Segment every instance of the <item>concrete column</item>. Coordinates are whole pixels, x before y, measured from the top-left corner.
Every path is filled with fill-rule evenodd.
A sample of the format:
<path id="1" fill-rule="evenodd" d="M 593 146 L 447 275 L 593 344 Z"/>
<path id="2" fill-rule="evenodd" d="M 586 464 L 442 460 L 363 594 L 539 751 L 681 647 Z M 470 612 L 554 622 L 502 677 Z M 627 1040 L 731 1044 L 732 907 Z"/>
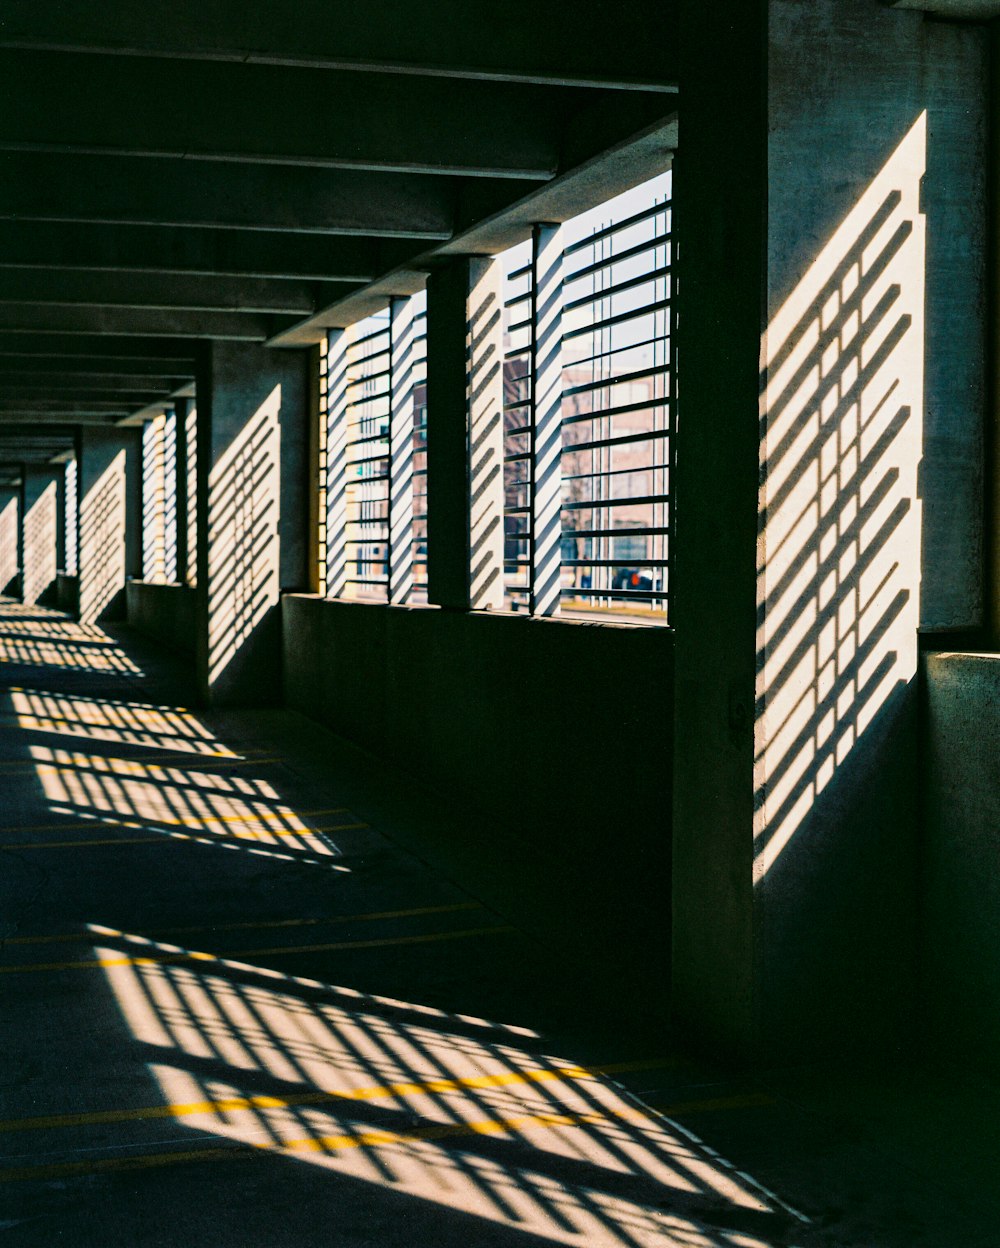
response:
<path id="1" fill-rule="evenodd" d="M 469 259 L 469 294 L 467 312 L 467 350 L 469 422 L 470 566 L 470 606 L 474 609 L 502 609 L 504 593 L 503 578 L 504 543 L 503 520 L 503 404 L 502 263 L 484 258 Z"/>
<path id="2" fill-rule="evenodd" d="M 25 466 L 23 496 L 24 501 L 22 598 L 25 604 L 32 605 L 41 602 L 54 590 L 57 569 L 58 525 L 58 489 L 57 480 L 63 470 L 50 466 Z"/>
<path id="3" fill-rule="evenodd" d="M 498 265 L 476 258 L 458 258 L 429 276 L 427 290 L 427 444 L 428 600 L 439 606 L 463 609 L 502 605 L 502 417 L 501 330 Z"/>
<path id="4" fill-rule="evenodd" d="M 199 614 L 197 662 L 203 693 L 212 705 L 246 705 L 278 702 L 281 695 L 281 644 L 278 606 L 281 590 L 303 590 L 308 584 L 308 353 L 273 351 L 257 344 L 215 342 L 205 345 L 198 363 L 198 562 Z"/>
<path id="5" fill-rule="evenodd" d="M 308 472 L 309 487 L 308 494 L 307 548 L 308 590 L 315 594 L 325 594 L 326 579 L 325 574 L 326 519 L 325 503 L 326 485 L 326 353 L 324 344 L 318 344 L 308 350 L 308 421 L 309 425 Z"/>
<path id="6" fill-rule="evenodd" d="M 414 378 L 415 330 L 413 299 L 396 297 L 390 303 L 390 360 L 389 551 L 388 602 L 407 603 L 413 592 L 413 456 L 415 383 Z"/>
<path id="7" fill-rule="evenodd" d="M 15 595 L 19 593 L 19 541 L 21 498 L 21 486 L 0 486 L 0 594 Z"/>
<path id="8" fill-rule="evenodd" d="M 670 609 L 676 635 L 674 856 L 674 1005 L 681 1024 L 730 1055 L 767 1061 L 801 1060 L 904 1036 L 914 999 L 918 848 L 916 698 L 917 628 L 977 613 L 976 596 L 946 550 L 962 531 L 975 543 L 975 491 L 954 489 L 954 515 L 923 517 L 921 494 L 944 491 L 963 450 L 982 433 L 981 273 L 967 257 L 981 255 L 981 229 L 968 205 L 981 200 L 981 153 L 975 152 L 985 81 L 981 34 L 855 0 L 773 0 L 755 7 L 731 1 L 682 21 L 684 124 L 674 178 L 678 264 L 676 364 L 681 398 Z"/>
<path id="9" fill-rule="evenodd" d="M 177 486 L 178 470 L 177 447 L 177 421 L 175 412 L 171 409 L 165 412 L 163 427 L 163 573 L 165 581 L 170 584 L 177 583 L 178 550 L 177 537 Z"/>
<path id="10" fill-rule="evenodd" d="M 58 466 L 56 473 L 56 563 L 57 571 L 65 571 L 67 552 L 67 527 L 68 523 L 67 508 L 67 480 L 68 464 L 63 463 Z"/>
<path id="11" fill-rule="evenodd" d="M 189 582 L 189 511 L 191 501 L 189 497 L 189 457 L 193 448 L 189 446 L 188 431 L 188 414 L 192 405 L 190 399 L 182 398 L 175 401 L 174 414 L 174 484 L 176 524 L 176 563 L 175 576 L 178 583 L 185 584 Z"/>
<path id="12" fill-rule="evenodd" d="M 143 557 L 142 576 L 146 582 L 163 583 L 165 578 L 165 415 L 159 414 L 144 422 L 142 429 L 142 451 Z"/>
<path id="13" fill-rule="evenodd" d="M 142 575 L 142 482 L 141 429 L 133 428 L 83 426 L 78 440 L 79 536 L 78 560 L 79 564 L 80 621 L 88 624 L 104 618 L 117 618 L 124 613 L 124 591 L 127 577 Z"/>
<path id="14" fill-rule="evenodd" d="M 555 615 L 560 607 L 561 556 L 562 342 L 563 264 L 563 232 L 560 226 L 541 225 L 535 227 L 533 243 L 534 282 L 532 352 L 533 425 L 531 474 L 531 548 L 532 556 L 530 610 L 534 615 Z"/>
<path id="15" fill-rule="evenodd" d="M 63 531 L 65 545 L 64 568 L 68 575 L 76 576 L 78 571 L 79 525 L 79 513 L 78 462 L 74 451 L 74 456 L 66 463 L 64 478 L 64 498 Z"/>
<path id="16" fill-rule="evenodd" d="M 325 379 L 326 463 L 326 548 L 325 555 L 326 577 L 326 592 L 329 597 L 343 597 L 347 584 L 347 532 L 348 528 L 346 463 L 347 443 L 347 421 L 346 417 L 348 330 L 334 329 L 328 334 Z"/>

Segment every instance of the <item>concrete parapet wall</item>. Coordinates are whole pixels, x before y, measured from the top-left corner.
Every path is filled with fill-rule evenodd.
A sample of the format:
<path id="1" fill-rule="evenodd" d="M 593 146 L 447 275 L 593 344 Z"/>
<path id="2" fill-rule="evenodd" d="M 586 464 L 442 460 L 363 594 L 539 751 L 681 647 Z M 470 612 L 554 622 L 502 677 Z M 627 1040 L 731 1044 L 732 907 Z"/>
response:
<path id="1" fill-rule="evenodd" d="M 369 605 L 292 594 L 283 598 L 283 635 L 287 703 L 375 753 L 391 758 L 428 787 L 450 796 L 469 814 L 467 843 L 443 847 L 485 899 L 540 934 L 566 937 L 588 957 L 605 955 L 618 977 L 651 979 L 666 989 L 670 883 L 670 740 L 673 638 L 665 629 L 595 625 L 486 613 Z"/>
<path id="2" fill-rule="evenodd" d="M 59 610 L 73 616 L 77 616 L 79 609 L 79 575 L 58 571 L 56 579 L 56 605 Z"/>
<path id="3" fill-rule="evenodd" d="M 152 583 L 134 580 L 127 583 L 127 618 L 129 624 L 177 652 L 194 656 L 196 641 L 196 595 L 194 589 L 184 585 Z"/>
<path id="4" fill-rule="evenodd" d="M 935 1041 L 950 1057 L 1000 1074 L 1000 654 L 938 653 L 925 659 L 927 721 L 925 737 L 924 798 L 925 808 L 923 986 Z"/>

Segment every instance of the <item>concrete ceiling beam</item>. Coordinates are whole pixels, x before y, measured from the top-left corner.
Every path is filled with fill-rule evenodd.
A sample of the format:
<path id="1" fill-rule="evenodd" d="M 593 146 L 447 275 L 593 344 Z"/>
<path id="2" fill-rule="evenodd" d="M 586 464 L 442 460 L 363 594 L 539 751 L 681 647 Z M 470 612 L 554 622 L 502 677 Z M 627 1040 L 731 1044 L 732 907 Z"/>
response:
<path id="1" fill-rule="evenodd" d="M 563 123 L 599 92 L 550 88 L 528 85 L 370 74 L 359 84 L 358 75 L 279 67 L 64 55 L 0 49 L 0 81 L 4 81 L 6 104 L 0 115 L 0 150 L 39 150 L 316 166 L 326 168 L 415 172 L 541 180 L 554 175 Z M 64 99 L 71 107 L 52 106 Z"/>
<path id="2" fill-rule="evenodd" d="M 13 152 L 4 160 L 4 177 L 0 183 L 0 219 L 140 225 L 398 237 L 436 242 L 448 239 L 453 231 L 456 188 L 451 179 L 429 176 L 205 162 L 196 166 L 180 160 Z M 523 184 L 474 179 L 483 197 L 512 198 L 511 187 Z"/>
<path id="3" fill-rule="evenodd" d="M 114 388 L 102 389 L 87 387 L 71 390 L 50 387 L 20 386 L 6 385 L 0 378 L 0 403 L 13 403 L 32 405 L 49 406 L 58 411 L 61 405 L 76 403 L 121 405 L 130 410 L 162 398 L 169 397 L 170 388 L 139 388 L 128 390 Z M 62 398 L 64 394 L 71 397 Z"/>
<path id="4" fill-rule="evenodd" d="M 0 334 L 16 333 L 27 335 L 101 335 L 173 338 L 192 340 L 209 338 L 254 341 L 264 341 L 272 333 L 281 331 L 272 323 L 279 318 L 233 312 L 197 312 L 148 309 L 49 306 L 0 304 Z"/>
<path id="5" fill-rule="evenodd" d="M 23 367 L 23 361 L 11 361 L 0 359 L 0 386 L 16 386 L 46 388 L 51 390 L 91 388 L 99 387 L 104 390 L 152 390 L 158 392 L 171 391 L 188 380 L 189 373 L 174 374 L 134 371 L 115 371 L 99 366 L 68 368 L 57 367 L 53 361 L 34 367 Z"/>
<path id="6" fill-rule="evenodd" d="M 72 427 L 80 424 L 101 425 L 115 425 L 124 418 L 120 413 L 101 410 L 91 411 L 82 409 L 74 412 L 60 413 L 48 413 L 47 423 L 66 425 Z M 41 415 L 35 410 L 26 410 L 16 407 L 0 407 L 0 430 L 4 426 L 37 425 Z"/>
<path id="7" fill-rule="evenodd" d="M 8 220 L 0 222 L 0 268 L 82 269 L 106 272 L 166 273 L 205 276 L 337 281 L 352 285 L 369 281 L 411 258 L 414 248 L 410 240 L 205 229 L 178 230 L 163 226 L 133 226 Z"/>
<path id="8" fill-rule="evenodd" d="M 186 371 L 193 365 L 196 357 L 195 341 L 162 340 L 156 337 L 99 335 L 70 337 L 58 334 L 36 334 L 30 340 L 18 333 L 0 331 L 0 360 L 23 359 L 33 361 L 94 359 L 103 363 L 110 361 L 132 364 L 154 362 L 158 368 Z"/>
<path id="9" fill-rule="evenodd" d="M 283 5 L 248 4 L 243 0 L 178 0 L 167 6 L 136 5 L 133 0 L 60 0 L 59 6 L 39 5 L 37 0 L 5 0 L 1 46 L 187 59 L 522 82 L 658 90 L 674 90 L 677 80 L 677 0 L 633 0 L 627 5 L 608 0 L 579 0 L 570 7 L 527 0 L 505 0 L 503 7 L 470 5 L 468 0 L 435 0 L 434 4 L 414 6 L 411 0 L 384 0 L 363 6 L 342 0 L 298 0 L 292 11 Z"/>
<path id="10" fill-rule="evenodd" d="M 157 309 L 216 310 L 269 314 L 308 315 L 319 305 L 345 293 L 350 287 L 274 279 L 165 275 L 41 270 L 11 267 L 0 270 L 0 303 L 23 303 L 60 306 L 128 307 Z"/>

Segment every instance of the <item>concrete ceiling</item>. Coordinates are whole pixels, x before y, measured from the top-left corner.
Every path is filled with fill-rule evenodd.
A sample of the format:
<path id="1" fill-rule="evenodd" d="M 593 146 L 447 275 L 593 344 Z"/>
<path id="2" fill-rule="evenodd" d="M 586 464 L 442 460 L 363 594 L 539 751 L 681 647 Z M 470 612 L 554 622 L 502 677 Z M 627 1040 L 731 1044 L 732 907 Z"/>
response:
<path id="1" fill-rule="evenodd" d="M 1000 0 L 891 0 L 893 8 L 918 10 L 949 18 L 981 20 L 994 18 L 1000 14 Z"/>
<path id="2" fill-rule="evenodd" d="M 676 138 L 676 0 L 580 0 L 571 6 L 512 0 L 499 7 L 462 0 L 383 0 L 367 5 L 331 0 L 298 0 L 294 6 L 245 4 L 245 0 L 180 0 L 161 6 L 87 0 L 4 0 L 0 29 L 0 161 L 0 459 L 16 459 L 32 423 L 54 428 L 64 441 L 78 423 L 122 421 L 190 389 L 197 341 L 212 338 L 268 341 L 277 346 L 304 346 L 395 293 L 409 293 L 443 253 L 491 251 L 525 234 L 533 220 L 561 218 L 664 167 Z"/>

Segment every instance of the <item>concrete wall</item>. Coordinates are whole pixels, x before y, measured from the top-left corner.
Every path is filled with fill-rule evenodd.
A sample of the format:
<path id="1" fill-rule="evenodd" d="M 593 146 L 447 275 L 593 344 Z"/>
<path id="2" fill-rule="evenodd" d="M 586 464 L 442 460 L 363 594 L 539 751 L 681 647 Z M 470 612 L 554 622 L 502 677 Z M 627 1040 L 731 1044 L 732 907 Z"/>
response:
<path id="1" fill-rule="evenodd" d="M 592 625 L 492 614 L 372 605 L 293 595 L 283 598 L 284 659 L 287 703 L 371 750 L 468 809 L 468 842 L 443 847 L 473 877 L 480 892 L 539 931 L 557 934 L 591 957 L 614 963 L 616 975 L 643 979 L 665 997 L 667 984 L 666 946 L 669 924 L 670 729 L 672 689 L 672 636 L 665 630 Z"/>
<path id="2" fill-rule="evenodd" d="M 674 985 L 685 1025 L 728 1052 L 773 1063 L 888 1042 L 905 1032 L 915 1000 L 919 846 L 916 831 L 917 632 L 979 623 L 984 353 L 983 203 L 987 69 L 982 29 L 932 22 L 861 0 L 732 0 L 682 20 L 681 144 L 675 176 L 680 316 L 677 334 L 684 403 L 674 493 L 677 530 L 672 586 L 677 647 Z"/>
<path id="3" fill-rule="evenodd" d="M 935 1043 L 952 1059 L 971 1062 L 995 1075 L 1000 1072 L 1000 654 L 930 654 L 925 661 L 927 719 L 923 779 L 925 811 L 925 848 L 922 877 L 923 891 L 922 987 L 925 1012 Z"/>
<path id="4" fill-rule="evenodd" d="M 127 584 L 127 619 L 129 624 L 179 653 L 193 657 L 196 649 L 196 591 L 191 587 L 175 584 L 155 583 L 133 580 Z"/>
<path id="5" fill-rule="evenodd" d="M 57 572 L 56 606 L 59 610 L 76 617 L 79 611 L 79 575 Z"/>

